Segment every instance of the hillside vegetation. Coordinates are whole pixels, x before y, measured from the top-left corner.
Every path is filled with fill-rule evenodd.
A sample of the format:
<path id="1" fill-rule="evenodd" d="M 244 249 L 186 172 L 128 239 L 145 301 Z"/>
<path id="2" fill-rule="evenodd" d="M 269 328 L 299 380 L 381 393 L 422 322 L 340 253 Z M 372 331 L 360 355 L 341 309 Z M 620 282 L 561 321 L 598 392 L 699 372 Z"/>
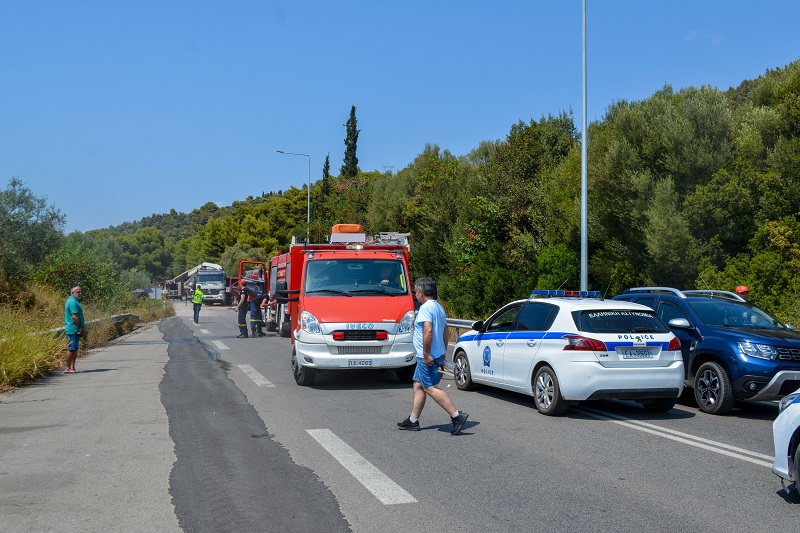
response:
<path id="1" fill-rule="evenodd" d="M 800 238 L 800 61 L 725 91 L 709 87 L 674 90 L 668 85 L 643 101 L 614 101 L 601 121 L 590 124 L 588 149 L 589 207 L 589 286 L 612 296 L 632 286 L 650 285 L 731 290 L 739 284 L 749 285 L 753 301 L 791 323 L 800 324 L 800 308 L 797 303 Z M 368 232 L 397 231 L 410 232 L 412 276 L 426 275 L 440 281 L 440 296 L 454 317 L 480 318 L 509 299 L 526 296 L 534 288 L 579 287 L 581 145 L 572 114 L 564 112 L 512 125 L 505 139 L 484 141 L 467 154 L 455 155 L 436 145 L 425 146 L 416 158 L 399 172 L 359 171 L 333 177 L 328 160 L 311 189 L 311 239 L 320 242 L 335 222 L 363 223 Z M 263 259 L 287 249 L 292 237 L 306 235 L 306 189 L 292 189 L 251 196 L 226 208 L 208 203 L 189 213 L 154 214 L 134 223 L 65 236 L 52 254 L 91 254 L 129 277 L 143 272 L 152 280 L 165 280 L 204 260 L 220 263 L 230 272 L 240 258 Z"/>

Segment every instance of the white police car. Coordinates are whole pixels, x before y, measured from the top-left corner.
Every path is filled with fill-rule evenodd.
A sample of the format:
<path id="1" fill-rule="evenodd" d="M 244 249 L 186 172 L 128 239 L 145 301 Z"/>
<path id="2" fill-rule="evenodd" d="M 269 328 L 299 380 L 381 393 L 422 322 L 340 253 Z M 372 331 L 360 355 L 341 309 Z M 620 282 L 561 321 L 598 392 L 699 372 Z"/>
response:
<path id="1" fill-rule="evenodd" d="M 639 401 L 649 411 L 663 412 L 671 410 L 682 390 L 685 377 L 680 342 L 647 306 L 622 301 L 602 300 L 598 291 L 533 291 L 531 298 L 506 304 L 484 321 L 474 322 L 472 330 L 460 337 L 454 351 L 454 377 L 459 390 L 469 390 L 479 383 L 533 396 L 536 408 L 545 415 L 562 414 L 570 404 L 593 399 L 625 399 Z"/>
<path id="2" fill-rule="evenodd" d="M 790 482 L 788 488 L 789 492 L 799 493 L 798 481 L 800 477 L 800 428 L 800 388 L 793 393 L 779 400 L 779 414 L 773 424 L 773 435 L 775 454 L 772 471 L 781 478 Z"/>

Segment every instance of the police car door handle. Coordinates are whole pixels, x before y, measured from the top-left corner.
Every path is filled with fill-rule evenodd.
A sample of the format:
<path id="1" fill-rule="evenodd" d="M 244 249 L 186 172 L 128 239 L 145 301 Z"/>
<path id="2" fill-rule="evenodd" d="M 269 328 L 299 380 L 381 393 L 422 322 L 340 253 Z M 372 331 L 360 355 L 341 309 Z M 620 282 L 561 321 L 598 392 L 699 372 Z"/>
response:
<path id="1" fill-rule="evenodd" d="M 500 347 L 503 346 L 504 342 L 504 340 L 499 339 L 497 340 L 496 341 L 496 346 Z"/>
<path id="2" fill-rule="evenodd" d="M 536 345 L 536 341 L 534 340 L 529 340 L 525 343 L 530 347 L 534 347 Z"/>

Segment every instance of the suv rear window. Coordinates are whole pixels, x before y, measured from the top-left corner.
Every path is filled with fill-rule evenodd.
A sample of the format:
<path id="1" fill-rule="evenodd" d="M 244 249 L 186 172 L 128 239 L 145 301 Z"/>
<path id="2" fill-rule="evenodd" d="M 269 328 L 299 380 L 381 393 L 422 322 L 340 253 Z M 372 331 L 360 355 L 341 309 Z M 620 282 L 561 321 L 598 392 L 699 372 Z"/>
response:
<path id="1" fill-rule="evenodd" d="M 590 333 L 666 333 L 670 330 L 651 312 L 636 310 L 623 310 L 593 310 L 573 311 L 573 320 L 580 331 Z"/>

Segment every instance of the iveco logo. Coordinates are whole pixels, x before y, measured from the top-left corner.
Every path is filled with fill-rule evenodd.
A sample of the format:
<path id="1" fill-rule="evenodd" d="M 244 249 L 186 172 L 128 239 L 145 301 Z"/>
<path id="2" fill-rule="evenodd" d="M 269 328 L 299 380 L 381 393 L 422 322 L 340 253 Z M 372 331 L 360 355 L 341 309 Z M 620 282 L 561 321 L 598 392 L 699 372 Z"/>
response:
<path id="1" fill-rule="evenodd" d="M 369 330 L 375 328 L 373 323 L 346 323 L 346 329 L 351 330 Z"/>

